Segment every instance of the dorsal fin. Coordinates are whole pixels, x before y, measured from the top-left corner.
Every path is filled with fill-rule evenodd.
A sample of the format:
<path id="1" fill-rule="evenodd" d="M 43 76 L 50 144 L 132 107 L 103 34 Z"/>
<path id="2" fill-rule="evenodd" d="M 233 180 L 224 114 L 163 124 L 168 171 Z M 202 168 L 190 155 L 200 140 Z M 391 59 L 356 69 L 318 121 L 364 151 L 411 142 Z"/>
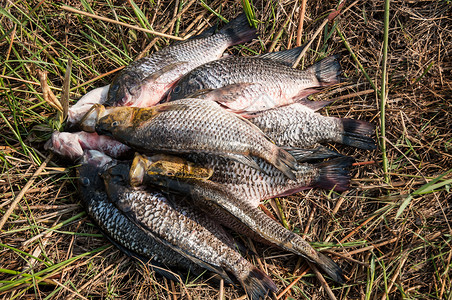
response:
<path id="1" fill-rule="evenodd" d="M 256 57 L 260 58 L 267 59 L 292 67 L 292 66 L 295 62 L 300 54 L 306 46 L 308 44 L 304 44 L 304 45 L 298 47 L 283 51 L 266 53 Z"/>
<path id="2" fill-rule="evenodd" d="M 217 31 L 218 26 L 218 22 L 215 24 L 207 28 L 197 35 L 192 36 L 184 40 L 179 41 L 175 41 L 171 44 L 173 45 L 176 45 L 181 44 L 187 41 L 194 40 L 211 36 Z"/>
<path id="3" fill-rule="evenodd" d="M 253 83 L 242 83 L 237 83 L 228 85 L 215 89 L 208 89 L 200 90 L 189 96 L 193 98 L 198 98 L 208 100 L 212 100 L 217 102 L 224 103 L 234 102 L 243 92 L 243 90 L 255 84 Z"/>
<path id="4" fill-rule="evenodd" d="M 317 111 L 326 106 L 332 103 L 332 101 L 314 101 L 308 100 L 305 98 L 295 101 L 315 111 Z"/>

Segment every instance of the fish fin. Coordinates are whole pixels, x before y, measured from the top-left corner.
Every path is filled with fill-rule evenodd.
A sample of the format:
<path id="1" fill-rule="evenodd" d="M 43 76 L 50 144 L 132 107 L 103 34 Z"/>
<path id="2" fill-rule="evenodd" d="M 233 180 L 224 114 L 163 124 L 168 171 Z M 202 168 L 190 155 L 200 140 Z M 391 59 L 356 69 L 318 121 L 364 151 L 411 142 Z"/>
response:
<path id="1" fill-rule="evenodd" d="M 233 282 L 229 276 L 223 268 L 209 264 L 194 256 L 186 251 L 182 249 L 177 246 L 170 243 L 156 235 L 145 225 L 136 218 L 135 214 L 131 212 L 129 207 L 129 211 L 122 211 L 124 215 L 138 227 L 149 235 L 155 240 L 160 243 L 166 246 L 176 252 L 198 265 L 221 276 L 227 283 Z M 116 201 L 115 205 L 119 204 Z M 118 208 L 122 210 L 119 206 Z"/>
<path id="2" fill-rule="evenodd" d="M 341 67 L 339 61 L 340 55 L 336 54 L 321 60 L 310 67 L 306 70 L 314 73 L 321 86 L 327 86 L 339 83 L 341 80 L 340 73 L 341 75 Z"/>
<path id="3" fill-rule="evenodd" d="M 346 282 L 345 278 L 341 269 L 332 259 L 325 255 L 319 252 L 318 253 L 318 258 L 315 262 L 320 268 L 336 282 L 340 284 L 344 284 Z"/>
<path id="4" fill-rule="evenodd" d="M 195 94 L 189 96 L 195 98 L 200 98 L 208 100 L 211 100 L 222 103 L 228 103 L 236 101 L 238 95 L 240 95 L 243 90 L 250 86 L 255 85 L 254 83 L 238 83 L 234 84 L 227 85 L 216 89 L 206 89 L 195 92 Z"/>
<path id="5" fill-rule="evenodd" d="M 242 284 L 250 300 L 254 300 L 265 299 L 267 295 L 271 292 L 276 292 L 277 288 L 276 284 L 272 280 L 269 276 L 262 271 L 254 267 L 243 281 Z"/>
<path id="6" fill-rule="evenodd" d="M 306 44 L 303 45 L 295 48 L 277 52 L 272 52 L 263 54 L 259 56 L 257 56 L 258 58 L 267 59 L 280 63 L 287 66 L 292 67 L 292 66 L 298 58 L 298 57 L 306 46 L 308 45 Z"/>
<path id="7" fill-rule="evenodd" d="M 292 98 L 293 101 L 296 102 L 302 103 L 304 105 L 312 109 L 317 110 L 324 106 L 322 106 L 316 109 L 314 104 L 314 108 L 311 108 L 311 105 L 307 104 L 310 102 L 323 102 L 321 101 L 310 101 L 306 99 L 308 96 L 319 92 L 319 90 L 312 88 L 307 88 L 300 91 L 294 96 Z"/>
<path id="8" fill-rule="evenodd" d="M 176 69 L 183 65 L 187 64 L 188 63 L 183 61 L 180 61 L 167 65 L 160 69 L 154 72 L 143 79 L 141 84 L 140 86 L 144 85 L 148 82 L 156 81 L 157 79 L 163 75 Z"/>
<path id="9" fill-rule="evenodd" d="M 318 147 L 313 149 L 306 149 L 287 147 L 282 147 L 287 151 L 296 159 L 298 163 L 310 162 L 329 158 L 342 157 L 343 155 L 335 151 L 330 149 L 323 146 Z"/>
<path id="10" fill-rule="evenodd" d="M 372 124 L 365 121 L 360 120 L 348 119 L 340 119 L 343 127 L 344 131 L 342 135 L 342 142 L 343 144 L 366 150 L 372 150 L 376 149 L 376 142 L 371 136 L 375 134 L 375 126 Z"/>
<path id="11" fill-rule="evenodd" d="M 296 159 L 289 153 L 283 149 L 278 147 L 275 144 L 276 148 L 276 152 L 275 150 L 272 158 L 269 162 L 273 165 L 289 178 L 289 179 L 296 180 L 296 175 L 291 171 L 294 170 L 297 163 Z"/>
<path id="12" fill-rule="evenodd" d="M 349 189 L 350 182 L 350 178 L 349 169 L 352 165 L 355 160 L 351 157 L 346 156 L 337 158 L 328 161 L 316 164 L 316 166 L 320 169 L 320 173 L 318 179 L 312 185 L 312 187 L 316 187 L 328 190 L 334 189 L 336 191 L 342 192 Z"/>
<path id="13" fill-rule="evenodd" d="M 263 171 L 257 163 L 253 158 L 248 156 L 237 154 L 230 153 L 228 154 L 221 154 L 220 156 L 233 160 L 234 160 L 245 165 L 246 165 L 259 171 Z"/>
<path id="14" fill-rule="evenodd" d="M 242 13 L 232 20 L 217 33 L 227 35 L 229 41 L 228 46 L 232 46 L 250 41 L 253 39 L 257 38 L 257 30 L 251 27 L 245 13 Z"/>
<path id="15" fill-rule="evenodd" d="M 172 101 L 174 102 L 168 102 L 162 103 L 151 108 L 155 111 L 156 115 L 163 112 L 168 111 L 174 111 L 186 109 L 187 105 L 186 103 L 180 103 L 176 101 Z"/>
<path id="16" fill-rule="evenodd" d="M 326 106 L 332 103 L 332 101 L 313 101 L 306 99 L 306 96 L 303 96 L 303 97 L 296 101 L 296 102 L 301 104 L 313 110 L 313 111 L 317 111 Z M 313 94 L 309 92 L 312 91 L 319 92 L 316 90 L 312 89 L 311 91 L 309 88 L 307 92 L 311 94 Z"/>
<path id="17" fill-rule="evenodd" d="M 205 29 L 205 30 L 198 34 L 190 37 L 184 40 L 180 41 L 176 41 L 171 44 L 174 45 L 185 43 L 187 41 L 193 40 L 210 37 L 210 36 L 214 35 L 218 28 L 218 23 L 215 24 Z"/>

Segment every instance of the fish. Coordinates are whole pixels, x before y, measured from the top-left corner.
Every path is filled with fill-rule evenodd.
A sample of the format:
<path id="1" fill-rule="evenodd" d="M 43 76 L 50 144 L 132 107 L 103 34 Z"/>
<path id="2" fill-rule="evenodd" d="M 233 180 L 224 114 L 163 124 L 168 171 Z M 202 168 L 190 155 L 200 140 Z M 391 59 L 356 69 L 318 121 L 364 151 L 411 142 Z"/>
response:
<path id="1" fill-rule="evenodd" d="M 324 116 L 318 113 L 313 109 L 301 103 L 294 103 L 289 105 L 257 113 L 248 119 L 265 133 L 271 139 L 280 146 L 299 148 L 311 147 L 326 142 L 335 142 L 362 149 L 368 150 L 372 150 L 376 148 L 375 140 L 371 136 L 375 134 L 375 126 L 365 121 L 343 118 L 330 117 Z"/>
<path id="2" fill-rule="evenodd" d="M 272 291 L 276 291 L 277 287 L 270 277 L 246 260 L 237 250 L 234 241 L 217 222 L 211 219 L 201 211 L 184 204 L 178 199 L 172 201 L 161 193 L 149 192 L 149 188 L 133 189 L 128 186 L 128 174 L 130 166 L 126 164 L 119 164 L 107 170 L 103 175 L 107 194 L 114 204 L 138 226 L 170 244 L 176 249 L 196 261 L 202 266 L 230 281 L 226 271 L 232 273 L 241 284 L 250 299 L 258 299 L 263 298 Z"/>
<path id="3" fill-rule="evenodd" d="M 247 42 L 257 37 L 256 33 L 256 29 L 251 27 L 247 19 L 245 14 L 241 14 L 216 33 L 214 33 L 215 27 L 210 28 L 200 35 L 191 38 L 184 41 L 178 42 L 148 56 L 140 59 L 132 63 L 123 69 L 112 81 L 105 104 L 107 106 L 124 106 L 147 107 L 154 105 L 166 97 L 167 92 L 175 83 L 179 79 L 185 74 L 196 67 L 210 61 L 220 58 L 225 50 L 231 46 Z"/>
<path id="4" fill-rule="evenodd" d="M 203 180 L 191 178 L 180 178 L 172 176 L 165 176 L 164 173 L 160 174 L 144 174 L 143 181 L 143 185 L 151 185 L 160 187 L 167 192 L 178 193 L 190 196 L 192 205 L 198 207 L 206 212 L 210 216 L 225 226 L 250 237 L 260 242 L 276 246 L 303 257 L 309 261 L 315 263 L 335 281 L 339 283 L 344 283 L 345 279 L 339 266 L 330 258 L 317 251 L 306 241 L 300 236 L 285 228 L 279 223 L 241 197 L 234 195 L 225 187 L 210 180 Z"/>
<path id="5" fill-rule="evenodd" d="M 295 179 L 293 172 L 296 162 L 292 155 L 277 146 L 264 135 L 255 125 L 233 113 L 225 111 L 221 106 L 214 102 L 197 99 L 184 99 L 146 108 L 122 107 L 111 107 L 107 108 L 101 105 L 97 105 L 88 112 L 81 123 L 83 130 L 90 132 L 96 131 L 98 134 L 111 136 L 115 139 L 139 151 L 146 153 L 152 152 L 179 153 L 207 153 L 225 156 L 256 168 L 259 168 L 252 157 L 260 157 L 274 166 L 288 177 Z"/>
<path id="6" fill-rule="evenodd" d="M 94 89 L 87 93 L 83 96 L 73 105 L 68 109 L 68 113 L 66 125 L 68 129 L 76 128 L 77 125 L 83 117 L 91 108 L 95 104 L 103 104 L 107 99 L 108 92 L 111 85 L 108 85 Z"/>
<path id="7" fill-rule="evenodd" d="M 308 163 L 299 163 L 295 172 L 296 180 L 289 179 L 277 169 L 261 159 L 256 160 L 262 171 L 257 170 L 241 163 L 217 156 L 191 154 L 185 159 L 176 156 L 159 154 L 151 156 L 147 156 L 136 153 L 130 169 L 130 181 L 132 186 L 141 186 L 145 176 L 159 175 L 185 179 L 209 180 L 223 186 L 234 195 L 246 201 L 254 207 L 258 207 L 262 200 L 290 195 L 305 189 L 317 187 L 339 191 L 344 191 L 348 189 L 350 181 L 349 169 L 354 161 L 352 157 L 339 157 L 324 162 L 312 164 Z"/>
<path id="8" fill-rule="evenodd" d="M 81 164 L 77 169 L 79 191 L 81 202 L 87 213 L 108 240 L 124 253 L 138 261 L 151 267 L 154 271 L 171 280 L 180 282 L 181 278 L 175 273 L 168 270 L 168 267 L 190 270 L 196 274 L 201 274 L 205 270 L 188 258 L 173 250 L 163 241 L 142 229 L 131 221 L 122 211 L 118 209 L 108 197 L 104 183 L 104 179 L 99 175 L 114 163 L 112 159 L 103 153 L 93 150 L 85 151 L 81 159 Z M 157 197 L 164 197 L 157 193 L 152 194 L 148 192 L 148 197 L 153 194 Z"/>
<path id="9" fill-rule="evenodd" d="M 203 167 L 181 157 L 165 154 L 158 154 L 150 156 L 147 156 L 136 153 L 129 171 L 129 179 L 131 186 L 136 187 L 142 185 L 145 172 L 150 175 L 155 174 L 160 174 L 164 173 L 165 176 L 175 176 L 179 178 L 187 178 L 208 179 L 212 177 L 214 171 L 213 168 Z"/>
<path id="10" fill-rule="evenodd" d="M 340 82 L 341 68 L 338 55 L 329 56 L 304 70 L 299 70 L 282 63 L 278 57 L 271 59 L 275 56 L 272 52 L 273 56 L 261 57 L 239 57 L 231 56 L 207 63 L 192 70 L 181 78 L 171 91 L 168 97 L 168 102 L 188 97 L 192 97 L 215 101 L 232 111 L 243 114 L 257 112 L 294 103 L 313 93 L 318 92 L 318 88 L 335 84 Z"/>
<path id="11" fill-rule="evenodd" d="M 54 153 L 60 156 L 68 159 L 72 161 L 75 161 L 81 158 L 86 150 L 96 150 L 104 153 L 110 157 L 117 158 L 121 158 L 133 153 L 132 149 L 126 145 L 117 141 L 110 137 L 96 134 L 98 133 L 78 132 L 63 132 L 55 131 L 45 145 L 45 150 L 50 150 Z"/>

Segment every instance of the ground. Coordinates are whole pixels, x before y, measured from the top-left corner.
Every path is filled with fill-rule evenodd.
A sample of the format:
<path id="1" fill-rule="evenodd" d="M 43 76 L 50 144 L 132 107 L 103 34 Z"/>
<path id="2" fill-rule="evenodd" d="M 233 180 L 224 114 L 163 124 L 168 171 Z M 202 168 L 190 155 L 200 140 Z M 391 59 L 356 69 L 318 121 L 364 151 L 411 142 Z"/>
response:
<path id="1" fill-rule="evenodd" d="M 328 299 L 328 289 L 339 299 L 452 299 L 451 259 L 452 255 L 451 202 L 452 138 L 450 131 L 452 116 L 452 29 L 450 1 L 390 1 L 387 57 L 384 56 L 385 1 L 345 1 L 342 7 L 338 1 L 307 1 L 302 31 L 299 25 L 301 1 L 256 1 L 252 3 L 259 30 L 260 40 L 227 50 L 230 54 L 247 55 L 295 47 L 298 35 L 303 43 L 310 40 L 325 18 L 332 19 L 314 40 L 300 64 L 304 67 L 329 54 L 341 53 L 345 83 L 318 95 L 315 99 L 334 100 L 333 104 L 322 110 L 322 114 L 366 120 L 375 124 L 380 147 L 374 151 L 357 150 L 337 145 L 329 145 L 334 149 L 356 158 L 351 189 L 341 194 L 319 190 L 308 190 L 277 201 L 267 201 L 264 205 L 273 215 L 334 259 L 344 271 L 348 283 L 340 287 L 329 280 L 323 286 L 304 260 L 280 250 L 263 246 L 242 237 L 237 237 L 257 253 L 248 255 L 248 259 L 268 273 L 278 286 L 277 299 Z M 167 281 L 134 262 L 111 245 L 89 220 L 80 205 L 75 185 L 75 165 L 48 153 L 43 147 L 51 132 L 62 128 L 61 115 L 57 113 L 69 57 L 74 62 L 68 82 L 70 105 L 91 89 L 108 84 L 121 68 L 136 59 L 166 46 L 171 40 L 137 29 L 69 11 L 60 2 L 42 1 L 2 1 L 0 9 L 0 155 L 2 166 L 0 178 L 0 214 L 2 218 L 0 236 L 0 299 L 90 299 L 94 298 L 179 299 L 243 298 L 244 293 L 239 287 L 223 286 L 204 276 L 197 278 L 187 274 L 185 284 Z M 186 37 L 196 34 L 222 17 L 230 19 L 241 11 L 243 1 L 62 1 L 68 6 L 105 18 L 175 36 Z M 340 14 L 331 14 L 339 8 Z"/>

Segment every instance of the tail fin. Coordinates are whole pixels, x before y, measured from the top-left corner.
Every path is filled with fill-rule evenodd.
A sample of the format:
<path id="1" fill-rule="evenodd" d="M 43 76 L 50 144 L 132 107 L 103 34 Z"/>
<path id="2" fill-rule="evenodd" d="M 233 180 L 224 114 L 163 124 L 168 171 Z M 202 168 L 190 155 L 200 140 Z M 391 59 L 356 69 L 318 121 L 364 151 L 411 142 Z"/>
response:
<path id="1" fill-rule="evenodd" d="M 318 259 L 315 263 L 326 273 L 336 282 L 341 284 L 345 284 L 345 279 L 343 275 L 342 271 L 338 265 L 330 258 L 321 253 L 318 253 Z"/>
<path id="2" fill-rule="evenodd" d="M 224 27 L 218 32 L 221 34 L 225 34 L 229 39 L 229 46 L 231 46 L 243 43 L 250 41 L 255 38 L 257 38 L 257 30 L 251 27 L 245 14 L 243 13 L 239 15 L 239 16 L 232 20 Z"/>
<path id="3" fill-rule="evenodd" d="M 293 156 L 286 151 L 281 148 L 280 148 L 275 145 L 276 151 L 275 153 L 269 162 L 273 165 L 290 179 L 295 180 L 296 178 L 295 174 L 291 171 L 295 169 L 295 165 L 296 167 L 297 162 Z"/>
<path id="4" fill-rule="evenodd" d="M 308 69 L 315 74 L 321 86 L 326 86 L 336 84 L 340 82 L 341 78 L 340 76 L 341 72 L 341 68 L 340 64 L 338 60 L 340 58 L 339 55 L 334 55 L 326 58 L 316 63 Z"/>
<path id="5" fill-rule="evenodd" d="M 271 292 L 275 292 L 277 289 L 277 287 L 270 277 L 262 271 L 256 268 L 255 267 L 243 281 L 242 283 L 247 294 L 249 299 L 256 300 L 263 299 Z"/>
<path id="6" fill-rule="evenodd" d="M 351 157 L 346 156 L 337 158 L 324 162 L 315 165 L 320 168 L 320 173 L 318 178 L 315 183 L 312 184 L 313 187 L 317 187 L 328 190 L 333 189 L 340 192 L 345 191 L 349 188 L 350 180 L 349 169 L 355 160 Z"/>
<path id="7" fill-rule="evenodd" d="M 343 157 L 343 155 L 333 150 L 327 148 L 323 146 L 320 146 L 314 149 L 306 149 L 296 148 L 284 147 L 284 149 L 288 151 L 297 161 L 299 163 L 311 162 L 328 158 Z"/>
<path id="8" fill-rule="evenodd" d="M 359 120 L 347 119 L 341 119 L 341 124 L 342 122 L 344 133 L 343 131 L 342 142 L 343 144 L 367 150 L 372 150 L 376 148 L 376 144 L 374 139 L 370 137 L 375 134 L 375 126 L 367 122 Z"/>

